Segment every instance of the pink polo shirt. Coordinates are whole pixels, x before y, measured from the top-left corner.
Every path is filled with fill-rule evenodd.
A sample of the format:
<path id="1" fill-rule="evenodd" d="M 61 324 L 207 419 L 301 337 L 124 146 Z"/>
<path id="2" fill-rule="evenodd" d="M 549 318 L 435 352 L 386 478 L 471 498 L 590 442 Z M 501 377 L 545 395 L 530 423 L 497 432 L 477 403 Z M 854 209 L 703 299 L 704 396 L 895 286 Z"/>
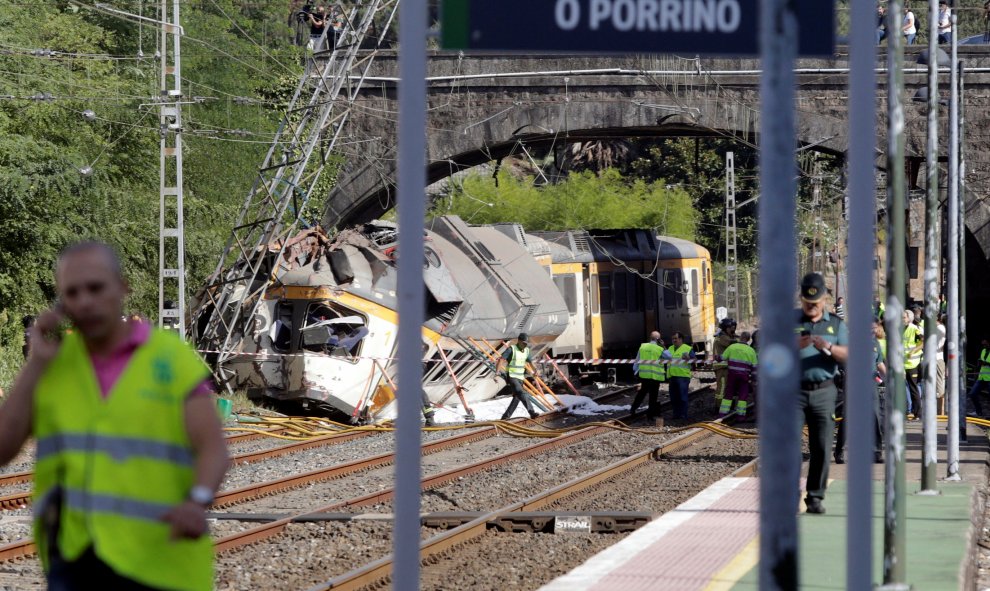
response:
<path id="1" fill-rule="evenodd" d="M 90 359 L 104 399 L 108 396 L 110 391 L 125 369 L 135 351 L 148 340 L 151 334 L 151 324 L 144 320 L 132 320 L 126 323 L 131 327 L 129 335 L 123 342 L 108 355 L 102 356 L 90 354 Z M 189 396 L 207 395 L 213 393 L 211 381 L 207 379 L 191 391 Z"/>

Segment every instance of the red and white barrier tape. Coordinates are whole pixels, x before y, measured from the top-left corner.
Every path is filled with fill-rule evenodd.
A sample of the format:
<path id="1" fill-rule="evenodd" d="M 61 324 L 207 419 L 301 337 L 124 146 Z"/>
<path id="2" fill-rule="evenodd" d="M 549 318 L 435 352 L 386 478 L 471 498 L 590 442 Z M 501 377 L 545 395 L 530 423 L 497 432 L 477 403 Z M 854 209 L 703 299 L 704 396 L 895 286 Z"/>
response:
<path id="1" fill-rule="evenodd" d="M 584 359 L 563 358 L 559 359 L 548 359 L 532 360 L 531 363 L 548 365 L 553 364 L 570 364 L 593 365 L 609 364 L 671 365 L 677 366 L 694 365 L 704 365 L 710 362 L 701 359 L 681 360 L 665 360 L 647 361 L 635 359 Z M 262 352 L 256 353 L 240 352 L 231 354 L 229 358 L 251 357 L 265 359 L 300 357 L 312 357 L 317 358 L 319 354 L 311 352 L 303 353 L 288 353 Z M 357 360 L 372 360 L 382 362 L 398 361 L 398 357 L 381 357 L 367 356 L 345 357 L 341 356 L 336 358 L 350 361 Z M 474 360 L 452 360 L 451 364 L 478 363 L 490 364 L 490 361 Z M 212 350 L 196 350 L 201 354 L 220 354 L 220 351 Z M 422 360 L 426 362 L 435 360 Z"/>

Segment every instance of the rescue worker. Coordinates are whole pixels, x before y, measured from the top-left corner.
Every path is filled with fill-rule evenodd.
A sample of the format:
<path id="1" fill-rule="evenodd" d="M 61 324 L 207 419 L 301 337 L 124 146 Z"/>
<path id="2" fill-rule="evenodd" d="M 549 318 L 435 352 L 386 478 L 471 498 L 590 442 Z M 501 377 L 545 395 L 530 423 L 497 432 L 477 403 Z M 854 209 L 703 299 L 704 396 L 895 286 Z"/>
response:
<path id="1" fill-rule="evenodd" d="M 798 312 L 799 353 L 801 365 L 801 381 L 798 405 L 800 422 L 808 425 L 810 454 L 809 468 L 806 483 L 806 505 L 808 513 L 822 514 L 826 511 L 822 504 L 828 482 L 829 462 L 834 430 L 834 413 L 837 392 L 834 380 L 838 372 L 840 363 L 844 364 L 847 358 L 848 331 L 843 320 L 825 311 L 824 304 L 826 289 L 823 277 L 816 273 L 808 273 L 802 280 L 800 286 L 801 308 Z"/>
<path id="2" fill-rule="evenodd" d="M 921 384 L 920 367 L 922 362 L 924 334 L 923 329 L 914 322 L 914 313 L 906 309 L 903 314 L 904 325 L 903 340 L 905 378 L 913 416 L 913 421 L 921 420 L 922 410 Z"/>
<path id="3" fill-rule="evenodd" d="M 741 333 L 739 342 L 731 344 L 722 355 L 727 362 L 728 376 L 725 395 L 722 401 L 718 416 L 723 417 L 727 416 L 735 409 L 736 414 L 746 417 L 752 407 L 750 404 L 751 400 L 752 384 L 757 365 L 757 352 L 750 346 L 751 336 L 749 332 L 745 331 Z"/>
<path id="4" fill-rule="evenodd" d="M 521 401 L 532 419 L 540 415 L 534 408 L 533 404 L 523 385 L 526 373 L 526 365 L 531 361 L 531 351 L 528 345 L 528 334 L 520 333 L 515 344 L 509 347 L 498 361 L 498 372 L 507 367 L 507 378 L 512 390 L 513 398 L 500 420 L 508 420 L 512 416 Z"/>
<path id="5" fill-rule="evenodd" d="M 639 377 L 640 387 L 630 409 L 630 421 L 636 420 L 636 413 L 645 397 L 648 402 L 646 417 L 649 421 L 659 418 L 658 394 L 660 385 L 667 378 L 664 364 L 660 363 L 665 357 L 669 360 L 669 356 L 664 349 L 660 331 L 653 331 L 650 335 L 650 341 L 641 345 L 638 352 L 637 361 L 634 365 L 634 373 Z"/>
<path id="6" fill-rule="evenodd" d="M 882 398 L 881 390 L 886 376 L 885 351 L 881 344 L 883 333 L 883 322 L 875 318 L 872 325 L 873 335 L 874 380 L 875 384 L 874 393 L 874 463 L 883 463 L 883 437 L 884 427 L 883 416 L 881 408 Z M 835 446 L 834 458 L 835 464 L 844 464 L 845 433 L 846 421 L 844 420 L 838 423 Z"/>
<path id="7" fill-rule="evenodd" d="M 977 416 L 984 417 L 981 403 L 979 399 L 980 393 L 985 390 L 990 390 L 990 339 L 984 337 L 981 341 L 981 349 L 978 375 L 973 385 L 969 391 L 967 397 L 971 400 Z"/>
<path id="8" fill-rule="evenodd" d="M 723 357 L 724 352 L 729 346 L 737 341 L 735 333 L 737 326 L 736 320 L 730 318 L 725 318 L 720 323 L 720 333 L 714 340 L 713 346 L 714 362 L 714 371 L 716 379 L 715 396 L 715 405 L 717 410 L 720 410 L 725 392 L 728 373 L 728 369 Z"/>
<path id="9" fill-rule="evenodd" d="M 89 589 L 136 589 L 207 590 L 213 587 L 213 547 L 207 532 L 206 512 L 230 462 L 209 383 L 209 370 L 196 353 L 173 333 L 153 328 L 146 322 L 124 322 L 122 306 L 129 291 L 116 253 L 104 243 L 84 242 L 63 250 L 54 270 L 60 305 L 41 314 L 32 327 L 29 358 L 16 379 L 11 395 L 0 410 L 0 466 L 10 462 L 29 436 L 36 440 L 34 537 L 50 589 L 70 591 Z M 59 328 L 64 317 L 75 327 L 63 333 Z"/>
<path id="10" fill-rule="evenodd" d="M 673 412 L 673 419 L 688 419 L 688 394 L 692 369 L 692 365 L 695 355 L 691 346 L 684 343 L 683 334 L 675 331 L 672 336 L 672 345 L 666 349 L 671 359 L 668 371 L 669 395 Z"/>

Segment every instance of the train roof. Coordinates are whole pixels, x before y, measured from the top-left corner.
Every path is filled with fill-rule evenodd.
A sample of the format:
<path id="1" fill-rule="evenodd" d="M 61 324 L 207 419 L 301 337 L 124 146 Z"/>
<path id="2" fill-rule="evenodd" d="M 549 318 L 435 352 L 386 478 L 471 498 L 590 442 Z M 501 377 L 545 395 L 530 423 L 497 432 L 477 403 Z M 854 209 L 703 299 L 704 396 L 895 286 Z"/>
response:
<path id="1" fill-rule="evenodd" d="M 553 263 L 583 262 L 581 263 L 609 261 L 613 259 L 626 260 L 666 260 L 704 258 L 709 258 L 709 251 L 701 246 L 685 239 L 656 235 L 651 230 L 635 229 L 620 229 L 618 230 L 577 230 L 558 232 L 536 232 L 531 235 L 548 241 Z"/>

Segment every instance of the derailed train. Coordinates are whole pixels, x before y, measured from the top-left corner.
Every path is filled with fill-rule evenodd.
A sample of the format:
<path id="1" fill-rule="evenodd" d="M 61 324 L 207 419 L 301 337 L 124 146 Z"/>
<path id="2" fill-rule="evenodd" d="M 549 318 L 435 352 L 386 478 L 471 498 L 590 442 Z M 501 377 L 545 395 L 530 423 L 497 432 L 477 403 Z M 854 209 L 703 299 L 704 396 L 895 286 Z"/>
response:
<path id="1" fill-rule="evenodd" d="M 657 236 L 646 230 L 588 231 L 526 234 L 519 225 L 470 226 L 455 216 L 432 219 L 426 232 L 424 278 L 428 307 L 422 333 L 424 369 L 423 392 L 433 404 L 472 403 L 493 398 L 506 386 L 495 370 L 495 359 L 519 332 L 528 332 L 534 356 L 574 357 L 631 356 L 650 330 L 680 331 L 701 350 L 709 347 L 714 330 L 710 256 L 704 248 L 686 241 Z M 307 230 L 271 252 L 290 268 L 266 292 L 251 332 L 232 340 L 237 354 L 228 360 L 226 369 L 235 371 L 234 387 L 247 390 L 249 397 L 300 403 L 305 408 L 349 417 L 353 421 L 372 421 L 394 417 L 397 332 L 397 230 L 394 224 L 379 221 L 343 231 L 330 241 L 318 230 Z"/>

